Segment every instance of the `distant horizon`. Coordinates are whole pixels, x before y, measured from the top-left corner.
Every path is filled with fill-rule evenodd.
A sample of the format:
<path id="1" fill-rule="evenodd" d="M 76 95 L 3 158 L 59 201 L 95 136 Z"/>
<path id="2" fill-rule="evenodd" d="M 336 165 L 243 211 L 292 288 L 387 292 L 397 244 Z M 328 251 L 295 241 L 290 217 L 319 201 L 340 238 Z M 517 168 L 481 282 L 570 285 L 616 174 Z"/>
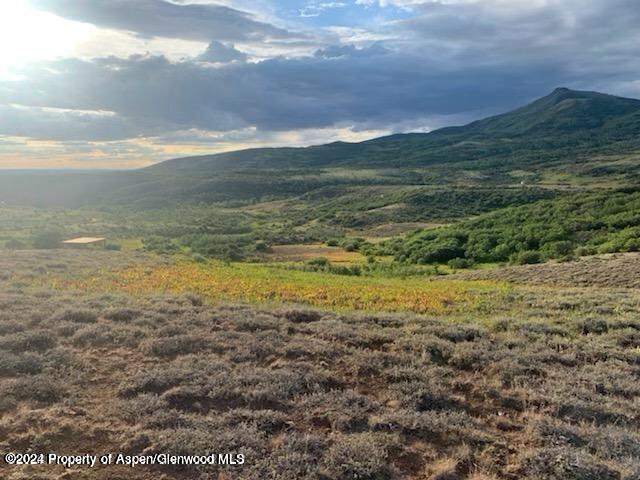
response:
<path id="1" fill-rule="evenodd" d="M 52 168 L 37 167 L 29 168 L 12 168 L 0 167 L 0 170 L 4 172 L 13 172 L 17 173 L 24 172 L 39 172 L 43 173 L 50 172 L 54 173 L 57 172 L 72 172 L 81 173 L 85 172 L 108 171 L 123 171 L 134 170 L 138 168 L 123 169 L 113 168 L 87 168 L 83 169 L 70 167 Z"/>

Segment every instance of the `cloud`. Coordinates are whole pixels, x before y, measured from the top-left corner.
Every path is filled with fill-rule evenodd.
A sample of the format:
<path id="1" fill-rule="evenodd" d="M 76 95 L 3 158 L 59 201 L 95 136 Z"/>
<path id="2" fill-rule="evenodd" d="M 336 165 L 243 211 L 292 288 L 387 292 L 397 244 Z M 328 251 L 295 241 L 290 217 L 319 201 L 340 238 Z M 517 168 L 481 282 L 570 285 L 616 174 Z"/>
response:
<path id="1" fill-rule="evenodd" d="M 396 7 L 408 9 L 413 6 L 418 5 L 425 3 L 425 0 L 355 0 L 355 4 L 359 5 L 370 6 L 376 5 L 381 7 L 396 6 Z"/>
<path id="2" fill-rule="evenodd" d="M 205 62 L 218 63 L 227 63 L 235 61 L 245 61 L 247 58 L 247 54 L 236 49 L 235 49 L 233 45 L 226 45 L 217 41 L 212 41 L 208 46 L 205 52 L 198 56 L 197 60 Z"/>
<path id="3" fill-rule="evenodd" d="M 252 14 L 226 6 L 214 4 L 178 4 L 162 0 L 31 0 L 31 4 L 35 7 L 69 19 L 92 24 L 102 27 L 133 32 L 146 37 L 164 37 L 203 41 L 209 41 L 213 39 L 225 41 L 257 41 L 270 38 L 290 38 L 292 34 L 281 28 L 259 21 Z"/>
<path id="4" fill-rule="evenodd" d="M 108 141 L 136 136 L 136 132 L 150 134 L 160 131 L 167 131 L 168 125 L 159 126 L 157 122 L 148 122 L 143 128 L 132 118 L 124 118 L 112 112 L 106 112 L 75 110 L 7 105 L 0 105 L 0 136 L 25 137 L 37 140 L 79 141 Z"/>
<path id="5" fill-rule="evenodd" d="M 311 50 L 296 38 L 279 38 L 275 54 L 271 40 L 253 42 L 249 49 L 245 39 L 268 38 L 272 27 L 230 7 L 225 7 L 250 27 L 244 31 L 228 19 L 225 36 L 204 25 L 206 15 L 217 16 L 219 4 L 175 4 L 158 0 L 125 1 L 86 1 L 38 0 L 40 4 L 69 8 L 65 14 L 113 27 L 133 29 L 146 35 L 188 35 L 187 30 L 210 45 L 204 53 L 169 58 L 163 54 L 87 59 L 69 58 L 33 64 L 19 72 L 20 80 L 0 82 L 0 134 L 63 141 L 138 141 L 141 137 L 153 139 L 166 155 L 170 142 L 215 150 L 221 145 L 273 144 L 274 139 L 321 142 L 337 137 L 362 139 L 360 132 L 378 133 L 413 130 L 427 130 L 453 123 L 459 124 L 518 106 L 561 85 L 628 95 L 640 94 L 640 61 L 635 48 L 640 42 L 640 11 L 633 0 L 511 0 L 396 2 L 412 8 L 409 18 L 356 27 L 325 29 L 324 44 Z M 166 18 L 155 21 L 160 10 Z M 257 56 L 256 45 L 264 49 Z"/>
<path id="6" fill-rule="evenodd" d="M 328 10 L 338 9 L 345 8 L 349 6 L 349 4 L 344 2 L 310 2 L 303 8 L 298 12 L 301 17 L 315 17 L 320 15 L 324 12 Z"/>
<path id="7" fill-rule="evenodd" d="M 487 63 L 502 61 L 529 62 L 561 62 L 583 67 L 589 64 L 602 65 L 613 57 L 622 54 L 632 59 L 631 51 L 640 39 L 640 30 L 636 27 L 640 21 L 640 11 L 635 0 L 541 0 L 534 1 L 514 0 L 493 0 L 459 1 L 445 2 L 435 1 L 422 3 L 413 7 L 414 15 L 408 19 L 396 22 L 393 27 L 413 45 L 420 48 L 426 45 L 441 49 L 441 56 L 444 60 L 450 55 L 459 60 L 468 59 L 483 60 Z"/>
<path id="8" fill-rule="evenodd" d="M 88 142 L 76 141 L 70 142 L 40 141 L 15 137 L 0 137 L 0 146 L 2 146 L 2 155 L 0 155 L 0 168 L 18 169 L 23 168 L 67 168 L 82 169 L 105 168 L 130 168 L 143 167 L 153 163 L 154 159 L 168 158 L 172 155 L 166 155 L 162 147 L 137 140 L 106 142 Z"/>
<path id="9" fill-rule="evenodd" d="M 278 131 L 328 127 L 340 124 L 366 124 L 368 128 L 376 129 L 415 119 L 512 106 L 524 93 L 531 96 L 566 80 L 560 70 L 549 69 L 542 76 L 540 65 L 524 71 L 518 66 L 505 65 L 500 68 L 466 65 L 462 68 L 442 65 L 423 54 L 393 52 L 377 47 L 366 49 L 349 48 L 313 56 L 290 59 L 280 57 L 257 63 L 230 63 L 216 68 L 192 61 L 172 62 L 161 56 L 135 56 L 127 59 L 105 58 L 88 61 L 69 59 L 45 63 L 22 72 L 26 78 L 18 82 L 0 82 L 0 103 L 36 108 L 46 107 L 74 111 L 114 112 L 109 118 L 66 115 L 67 119 L 101 125 L 112 136 L 129 131 L 129 136 L 146 135 L 150 131 L 193 128 L 217 131 L 227 131 L 255 127 L 262 131 Z M 28 133 L 25 122 L 17 122 L 5 116 L 3 133 L 15 135 L 19 124 L 21 132 Z M 41 121 L 34 121 L 34 131 L 44 135 L 49 129 L 36 127 Z M 76 135 L 90 134 L 88 129 L 82 128 Z M 51 128 L 52 137 L 60 132 L 58 128 Z"/>
<path id="10" fill-rule="evenodd" d="M 317 58 L 323 58 L 327 59 L 331 58 L 352 57 L 362 57 L 380 55 L 390 52 L 389 50 L 384 47 L 381 43 L 377 42 L 368 47 L 358 49 L 354 44 L 340 45 L 332 45 L 318 50 L 313 54 Z"/>

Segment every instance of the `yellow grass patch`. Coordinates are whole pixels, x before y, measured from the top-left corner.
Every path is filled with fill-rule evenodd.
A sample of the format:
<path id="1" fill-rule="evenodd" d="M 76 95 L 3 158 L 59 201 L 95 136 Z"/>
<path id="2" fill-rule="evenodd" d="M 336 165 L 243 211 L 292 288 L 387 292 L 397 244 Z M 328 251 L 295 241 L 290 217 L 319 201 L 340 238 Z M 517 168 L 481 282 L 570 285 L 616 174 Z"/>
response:
<path id="1" fill-rule="evenodd" d="M 135 266 L 120 271 L 104 272 L 81 279 L 56 279 L 54 287 L 88 290 L 96 292 L 117 291 L 133 294 L 170 293 L 177 294 L 196 293 L 211 301 L 237 301 L 255 303 L 274 303 L 289 302 L 340 310 L 405 311 L 420 313 L 450 311 L 467 304 L 475 299 L 474 292 L 497 288 L 494 282 L 445 281 L 431 281 L 421 278 L 410 279 L 344 276 L 322 273 L 297 271 L 262 265 L 240 263 L 228 265 L 221 262 L 202 264 L 184 262 L 171 265 L 147 266 Z"/>

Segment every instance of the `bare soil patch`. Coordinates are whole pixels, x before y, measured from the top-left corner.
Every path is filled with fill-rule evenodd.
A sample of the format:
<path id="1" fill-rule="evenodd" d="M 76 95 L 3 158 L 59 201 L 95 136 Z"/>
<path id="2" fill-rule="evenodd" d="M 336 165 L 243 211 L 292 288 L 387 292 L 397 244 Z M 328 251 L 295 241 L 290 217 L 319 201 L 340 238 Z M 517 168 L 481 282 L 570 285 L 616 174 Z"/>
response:
<path id="1" fill-rule="evenodd" d="M 301 262 L 320 257 L 326 258 L 333 263 L 349 263 L 360 262 L 364 260 L 363 255 L 357 252 L 348 252 L 341 248 L 327 246 L 323 244 L 301 244 L 299 245 L 281 245 L 273 246 L 269 255 L 269 260 L 281 262 Z"/>

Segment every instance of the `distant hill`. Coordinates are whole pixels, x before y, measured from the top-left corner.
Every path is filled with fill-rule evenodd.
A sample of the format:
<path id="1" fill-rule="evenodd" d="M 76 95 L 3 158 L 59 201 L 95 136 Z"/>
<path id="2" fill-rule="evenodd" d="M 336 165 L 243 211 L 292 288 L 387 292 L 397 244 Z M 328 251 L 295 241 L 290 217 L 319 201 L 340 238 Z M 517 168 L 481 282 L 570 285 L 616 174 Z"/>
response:
<path id="1" fill-rule="evenodd" d="M 460 127 L 448 127 L 428 133 L 398 134 L 358 143 L 341 142 L 304 148 L 271 148 L 253 149 L 220 154 L 171 160 L 146 168 L 153 173 L 190 174 L 248 169 L 346 167 L 419 167 L 445 163 L 448 167 L 473 160 L 476 167 L 512 166 L 517 163 L 541 163 L 574 158 L 578 155 L 601 153 L 623 153 L 640 150 L 640 101 L 593 92 L 576 91 L 559 87 L 549 95 L 511 112 L 491 117 Z"/>
<path id="2" fill-rule="evenodd" d="M 458 127 L 448 127 L 428 133 L 396 134 L 359 143 L 338 142 L 304 148 L 263 148 L 171 160 L 132 172 L 51 172 L 0 174 L 0 201 L 12 204 L 69 206 L 115 204 L 150 207 L 190 203 L 292 197 L 333 186 L 400 185 L 449 185 L 453 187 L 510 186 L 520 184 L 520 180 L 548 187 L 595 183 L 599 186 L 614 183 L 618 186 L 640 183 L 640 101 L 598 93 L 558 88 L 548 95 L 516 110 Z"/>
<path id="3" fill-rule="evenodd" d="M 624 136 L 638 132 L 640 116 L 640 100 L 624 98 L 595 92 L 577 91 L 564 88 L 558 88 L 548 95 L 514 111 L 474 122 L 464 127 L 445 128 L 435 133 L 447 135 L 456 134 L 479 135 L 507 137 L 512 138 L 525 135 L 534 136 L 555 136 L 560 132 L 572 134 L 582 131 L 594 132 L 599 135 L 613 127 L 624 125 L 626 130 L 619 132 Z"/>

